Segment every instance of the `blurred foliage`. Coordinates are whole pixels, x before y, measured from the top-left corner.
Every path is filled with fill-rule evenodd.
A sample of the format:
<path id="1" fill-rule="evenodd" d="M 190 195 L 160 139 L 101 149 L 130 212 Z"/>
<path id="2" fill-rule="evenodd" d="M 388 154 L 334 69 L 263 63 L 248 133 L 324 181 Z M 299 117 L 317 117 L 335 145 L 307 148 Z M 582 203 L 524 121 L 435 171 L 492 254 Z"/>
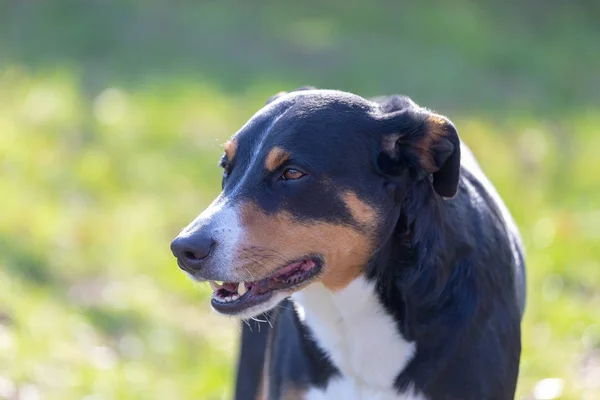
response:
<path id="1" fill-rule="evenodd" d="M 231 397 L 238 324 L 209 312 L 207 287 L 196 288 L 178 270 L 168 248 L 170 240 L 218 193 L 220 174 L 216 165 L 222 143 L 275 92 L 306 84 L 354 91 L 367 96 L 398 92 L 408 94 L 419 103 L 451 116 L 510 208 L 520 226 L 528 252 L 528 307 L 523 327 L 524 339 L 519 398 L 551 398 L 555 377 L 564 380 L 563 399 L 600 399 L 600 188 L 598 176 L 600 169 L 600 54 L 599 3 L 579 1 L 479 2 L 472 1 L 396 3 L 388 0 L 305 2 L 129 1 L 86 2 L 29 0 L 0 2 L 0 399 L 218 399 Z"/>

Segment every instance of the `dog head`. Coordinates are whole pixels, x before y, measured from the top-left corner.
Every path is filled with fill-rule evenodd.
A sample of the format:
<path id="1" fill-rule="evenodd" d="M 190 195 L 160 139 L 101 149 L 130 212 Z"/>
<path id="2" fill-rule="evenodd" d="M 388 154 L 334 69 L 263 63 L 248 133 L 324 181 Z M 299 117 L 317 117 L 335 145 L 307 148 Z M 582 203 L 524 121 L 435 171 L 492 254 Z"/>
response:
<path id="1" fill-rule="evenodd" d="M 299 90 L 274 96 L 226 144 L 221 163 L 223 170 L 222 191 L 212 204 L 184 229 L 171 245 L 180 267 L 196 280 L 209 281 L 214 290 L 212 305 L 220 313 L 250 317 L 270 309 L 286 297 L 317 280 L 333 291 L 343 288 L 360 275 L 381 244 L 389 240 L 400 214 L 400 199 L 410 195 L 410 187 L 416 182 L 426 182 L 433 187 L 432 196 L 451 197 L 456 194 L 460 167 L 460 145 L 456 130 L 448 119 L 419 107 L 406 97 L 395 96 L 380 104 L 346 92 L 304 88 Z"/>

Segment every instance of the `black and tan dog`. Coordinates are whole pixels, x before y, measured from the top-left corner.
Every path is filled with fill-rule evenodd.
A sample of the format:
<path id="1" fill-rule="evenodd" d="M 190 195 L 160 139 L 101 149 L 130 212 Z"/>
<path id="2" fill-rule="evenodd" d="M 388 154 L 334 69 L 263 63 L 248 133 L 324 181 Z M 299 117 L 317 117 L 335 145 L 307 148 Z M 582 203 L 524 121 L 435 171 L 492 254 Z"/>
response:
<path id="1" fill-rule="evenodd" d="M 236 392 L 236 399 L 454 399 L 458 400 L 513 399 L 520 359 L 520 323 L 525 303 L 524 264 L 519 235 L 511 216 L 447 118 L 420 107 L 406 97 L 398 96 L 373 101 L 345 92 L 304 88 L 272 97 L 225 145 L 222 193 L 171 243 L 180 267 L 196 280 L 210 282 L 213 288 L 212 307 L 220 313 L 251 319 L 243 328 Z"/>

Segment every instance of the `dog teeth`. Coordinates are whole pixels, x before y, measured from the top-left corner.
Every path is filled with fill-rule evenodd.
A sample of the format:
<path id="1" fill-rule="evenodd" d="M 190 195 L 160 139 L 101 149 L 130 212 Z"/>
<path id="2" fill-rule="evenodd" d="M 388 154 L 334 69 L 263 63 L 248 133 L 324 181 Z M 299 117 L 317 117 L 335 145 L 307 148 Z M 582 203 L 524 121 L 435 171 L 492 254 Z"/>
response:
<path id="1" fill-rule="evenodd" d="M 239 283 L 237 287 L 237 292 L 232 292 L 229 285 L 222 291 L 219 289 L 223 289 L 225 286 L 217 281 L 209 281 L 210 286 L 214 290 L 213 297 L 214 300 L 221 303 L 227 303 L 235 301 L 248 292 L 248 290 L 243 282 Z M 224 296 L 225 293 L 228 296 Z"/>
<path id="2" fill-rule="evenodd" d="M 240 298 L 240 297 L 241 296 L 236 293 L 229 296 L 223 297 L 218 296 L 214 296 L 214 299 L 219 302 L 221 303 L 225 303 L 232 302 Z"/>
<path id="3" fill-rule="evenodd" d="M 240 282 L 238 286 L 238 292 L 239 296 L 243 296 L 247 291 L 246 287 L 244 283 L 245 282 Z"/>

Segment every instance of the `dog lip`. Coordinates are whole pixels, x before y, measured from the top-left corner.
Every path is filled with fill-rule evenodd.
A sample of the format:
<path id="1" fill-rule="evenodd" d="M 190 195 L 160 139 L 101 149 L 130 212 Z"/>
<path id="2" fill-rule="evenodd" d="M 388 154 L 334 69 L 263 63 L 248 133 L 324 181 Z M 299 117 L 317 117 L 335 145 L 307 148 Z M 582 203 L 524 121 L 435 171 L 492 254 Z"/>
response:
<path id="1" fill-rule="evenodd" d="M 228 303 L 222 303 L 212 297 L 211 304 L 213 308 L 217 311 L 222 314 L 230 315 L 234 315 L 250 308 L 264 303 L 270 299 L 276 291 L 269 291 L 267 292 L 253 295 L 252 298 L 241 300 L 241 298 L 235 301 Z"/>
<path id="2" fill-rule="evenodd" d="M 321 256 L 315 255 L 308 255 L 303 257 L 296 259 L 286 264 L 282 265 L 277 268 L 271 273 L 262 278 L 254 280 L 256 281 L 260 281 L 278 276 L 283 271 L 291 266 L 307 261 L 313 261 L 315 265 L 313 268 L 319 270 L 319 273 L 324 263 Z"/>
<path id="3" fill-rule="evenodd" d="M 217 312 L 228 315 L 235 315 L 248 309 L 266 302 L 277 292 L 293 291 L 299 287 L 305 286 L 317 277 L 322 272 L 323 262 L 320 256 L 307 256 L 290 263 L 284 265 L 280 267 L 263 279 L 245 283 L 251 287 L 242 295 L 238 295 L 237 300 L 221 301 L 216 298 L 217 291 L 214 292 L 211 301 L 211 305 Z M 312 262 L 312 266 L 303 272 L 302 263 Z M 298 273 L 306 275 L 294 278 L 294 269 L 298 269 Z M 291 273 L 292 275 L 286 277 L 286 273 Z M 231 293 L 232 297 L 238 293 Z"/>

